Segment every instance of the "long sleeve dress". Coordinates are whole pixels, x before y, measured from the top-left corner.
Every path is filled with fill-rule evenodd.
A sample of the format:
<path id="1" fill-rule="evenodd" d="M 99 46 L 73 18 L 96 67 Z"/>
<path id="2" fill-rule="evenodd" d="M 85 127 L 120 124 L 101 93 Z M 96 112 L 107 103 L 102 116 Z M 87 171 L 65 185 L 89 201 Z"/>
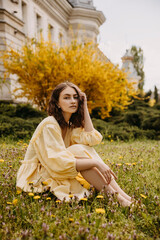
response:
<path id="1" fill-rule="evenodd" d="M 84 197 L 84 195 L 89 195 L 89 191 L 87 189 L 89 184 L 87 183 L 81 175 L 76 169 L 76 157 L 88 158 L 93 159 L 97 159 L 97 161 L 102 161 L 92 146 L 100 143 L 102 139 L 102 135 L 95 129 L 90 132 L 86 132 L 83 128 L 73 128 L 75 129 L 68 128 L 64 140 L 62 137 L 62 132 L 60 127 L 57 121 L 53 116 L 49 116 L 44 119 L 38 126 L 35 131 L 31 139 L 24 159 L 18 171 L 17 176 L 17 184 L 16 182 L 17 189 L 21 189 L 26 192 L 43 192 L 46 188 L 42 182 L 47 182 L 47 187 L 57 198 L 61 200 L 65 197 L 66 200 L 69 200 L 69 194 L 72 194 L 78 197 L 79 199 Z M 29 183 L 32 182 L 32 185 Z"/>

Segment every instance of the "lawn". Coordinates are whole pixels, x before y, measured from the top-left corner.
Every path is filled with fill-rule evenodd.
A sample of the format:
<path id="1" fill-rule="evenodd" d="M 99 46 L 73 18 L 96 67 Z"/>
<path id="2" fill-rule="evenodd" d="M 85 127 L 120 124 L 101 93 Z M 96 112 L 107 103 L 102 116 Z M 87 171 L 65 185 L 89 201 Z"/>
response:
<path id="1" fill-rule="evenodd" d="M 27 143 L 21 141 L 17 142 L 0 143 L 0 192 L 1 196 L 0 201 L 0 239 L 18 240 L 23 239 L 76 239 L 88 239 L 92 240 L 97 239 L 123 239 L 160 239 L 160 145 L 160 141 L 146 141 L 122 142 L 114 142 L 113 140 L 104 142 L 95 148 L 104 161 L 110 166 L 117 176 L 119 185 L 130 195 L 135 199 L 135 204 L 131 207 L 124 208 L 120 206 L 112 195 L 105 196 L 103 192 L 99 193 L 93 188 L 90 189 L 91 194 L 89 198 L 83 198 L 78 202 L 74 196 L 70 195 L 70 202 L 61 201 L 48 191 L 42 194 L 30 194 L 22 192 L 17 192 L 15 187 L 17 171 L 24 156 L 27 147 Z"/>

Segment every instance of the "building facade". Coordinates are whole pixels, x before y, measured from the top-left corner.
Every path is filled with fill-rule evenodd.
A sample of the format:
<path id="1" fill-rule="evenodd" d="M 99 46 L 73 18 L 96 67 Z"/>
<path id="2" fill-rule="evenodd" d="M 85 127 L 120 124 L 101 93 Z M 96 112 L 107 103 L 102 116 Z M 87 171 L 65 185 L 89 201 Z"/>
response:
<path id="1" fill-rule="evenodd" d="M 61 46 L 64 44 L 69 44 L 74 35 L 80 42 L 84 42 L 86 38 L 91 40 L 95 42 L 97 41 L 97 36 L 99 33 L 99 27 L 103 24 L 105 20 L 105 16 L 101 11 L 97 11 L 93 5 L 93 0 L 0 0 L 0 51 L 3 55 L 3 51 L 7 48 L 8 45 L 14 47 L 12 48 L 20 49 L 24 43 L 27 38 L 34 38 L 39 39 L 41 32 L 45 40 L 49 39 L 47 38 L 49 33 L 53 42 L 55 42 Z M 13 97 L 12 93 L 14 89 L 16 81 L 14 81 L 14 76 L 11 76 L 4 85 L 1 86 L 0 97 L 1 100 L 11 101 Z M 2 62 L 0 62 L 0 73 L 1 81 L 3 80 L 4 68 Z"/>

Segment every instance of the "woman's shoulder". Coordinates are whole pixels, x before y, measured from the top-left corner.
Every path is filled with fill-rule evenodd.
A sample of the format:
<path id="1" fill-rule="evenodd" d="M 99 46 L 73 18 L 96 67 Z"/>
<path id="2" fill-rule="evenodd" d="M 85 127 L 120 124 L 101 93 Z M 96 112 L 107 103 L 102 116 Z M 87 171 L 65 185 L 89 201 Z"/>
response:
<path id="1" fill-rule="evenodd" d="M 53 124 L 55 124 L 59 125 L 57 121 L 54 116 L 49 116 L 45 118 L 44 118 L 39 125 Z"/>
<path id="2" fill-rule="evenodd" d="M 47 125 L 53 125 L 53 127 L 60 130 L 60 127 L 56 119 L 52 116 L 47 116 L 49 117 L 44 118 L 39 124 L 36 129 L 32 137 L 31 141 L 34 142 L 38 137 L 41 133 L 46 126 L 47 128 Z"/>

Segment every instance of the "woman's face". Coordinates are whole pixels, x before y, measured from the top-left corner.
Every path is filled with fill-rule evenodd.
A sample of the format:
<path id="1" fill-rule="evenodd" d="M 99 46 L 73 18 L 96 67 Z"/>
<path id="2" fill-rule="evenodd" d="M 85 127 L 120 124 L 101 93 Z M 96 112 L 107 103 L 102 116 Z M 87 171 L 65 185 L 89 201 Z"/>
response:
<path id="1" fill-rule="evenodd" d="M 71 114 L 76 112 L 78 108 L 79 97 L 77 93 L 74 88 L 68 86 L 60 93 L 59 98 L 58 107 L 60 107 L 62 111 L 63 112 L 67 113 L 71 113 Z"/>

